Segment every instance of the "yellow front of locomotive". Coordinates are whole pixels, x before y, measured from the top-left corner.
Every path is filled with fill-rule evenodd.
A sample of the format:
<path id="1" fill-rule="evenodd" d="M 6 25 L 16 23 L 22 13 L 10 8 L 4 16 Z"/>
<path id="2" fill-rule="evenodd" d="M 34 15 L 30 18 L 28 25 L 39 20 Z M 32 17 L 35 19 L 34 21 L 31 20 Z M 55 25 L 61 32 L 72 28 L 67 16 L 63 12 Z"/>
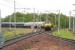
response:
<path id="1" fill-rule="evenodd" d="M 53 30 L 54 26 L 53 24 L 49 23 L 45 23 L 42 27 L 45 31 L 49 31 Z"/>

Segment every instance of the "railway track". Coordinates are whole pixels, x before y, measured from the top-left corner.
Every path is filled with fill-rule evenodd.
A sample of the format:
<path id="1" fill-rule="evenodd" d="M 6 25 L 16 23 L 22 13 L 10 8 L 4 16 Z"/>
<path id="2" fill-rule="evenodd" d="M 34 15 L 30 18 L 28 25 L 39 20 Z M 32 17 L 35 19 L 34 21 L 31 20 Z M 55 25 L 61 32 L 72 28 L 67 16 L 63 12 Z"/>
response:
<path id="1" fill-rule="evenodd" d="M 0 50 L 18 50 L 18 48 L 16 49 L 15 49 L 17 44 L 18 46 L 20 42 L 23 43 L 20 41 L 22 41 L 31 37 L 42 34 L 46 34 L 50 36 L 55 37 L 57 39 L 61 39 L 63 38 L 52 36 L 52 34 L 48 34 L 51 32 L 39 31 L 38 32 L 34 32 L 24 36 L 18 38 L 12 39 L 8 41 L 6 41 L 4 45 L 1 47 L 0 46 Z M 75 47 L 75 41 L 66 39 L 62 39 L 65 41 L 69 42 L 74 44 Z M 13 48 L 14 49 L 9 49 L 9 48 Z M 24 44 L 22 44 L 20 47 L 22 46 L 23 47 L 22 45 Z M 21 49 L 19 48 L 21 50 L 23 49 Z M 14 48 L 14 46 L 15 46 L 15 47 Z M 5 49 L 5 48 L 6 48 L 7 49 Z"/>
<path id="2" fill-rule="evenodd" d="M 16 38 L 6 41 L 2 47 L 0 47 L 0 50 L 1 50 L 6 47 L 10 46 L 22 40 L 29 38 L 33 36 L 39 35 L 40 34 L 45 32 L 41 31 L 38 31 L 40 32 L 36 32 L 30 33 L 21 37 Z"/>

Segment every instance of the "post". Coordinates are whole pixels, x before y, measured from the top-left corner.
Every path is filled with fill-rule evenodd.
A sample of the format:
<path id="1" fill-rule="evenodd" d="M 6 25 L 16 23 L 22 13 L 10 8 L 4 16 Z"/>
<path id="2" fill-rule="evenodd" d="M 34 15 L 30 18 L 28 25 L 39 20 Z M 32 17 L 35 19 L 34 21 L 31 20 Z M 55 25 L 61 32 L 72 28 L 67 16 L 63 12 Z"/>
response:
<path id="1" fill-rule="evenodd" d="M 56 13 L 55 15 L 55 26 L 56 24 Z"/>
<path id="2" fill-rule="evenodd" d="M 33 22 L 37 21 L 36 20 L 35 15 L 35 8 L 33 8 L 33 12 L 34 10 L 33 15 Z"/>
<path id="3" fill-rule="evenodd" d="M 74 21 L 75 16 L 74 14 L 73 21 L 73 32 L 75 32 L 75 25 L 74 27 L 75 23 L 74 24 L 75 19 Z M 74 6 L 75 6 L 75 4 L 71 4 Z M 75 10 L 74 9 L 74 11 L 75 11 Z"/>
<path id="4" fill-rule="evenodd" d="M 41 23 L 41 11 L 39 14 L 40 21 Z"/>
<path id="5" fill-rule="evenodd" d="M 69 22 L 69 31 L 71 28 L 71 12 L 70 10 Z"/>
<path id="6" fill-rule="evenodd" d="M 14 31 L 16 37 L 16 15 L 15 17 L 16 13 L 15 15 L 16 10 L 16 6 L 15 2 L 16 4 L 15 0 L 14 1 L 14 24 L 15 30 L 14 28 L 15 32 Z"/>
<path id="7" fill-rule="evenodd" d="M 60 29 L 60 9 L 58 15 L 59 15 L 58 18 L 58 33 Z"/>
<path id="8" fill-rule="evenodd" d="M 39 12 L 39 16 L 40 22 L 42 21 L 41 18 L 41 12 Z M 41 26 L 43 25 L 40 25 L 40 32 L 41 30 Z"/>
<path id="9" fill-rule="evenodd" d="M 24 19 L 25 19 L 23 15 L 23 21 L 24 23 Z M 24 9 L 24 14 L 25 12 L 25 7 Z"/>
<path id="10" fill-rule="evenodd" d="M 33 8 L 33 24 L 32 29 L 33 27 L 33 32 L 35 32 L 35 24 L 34 24 L 36 20 L 35 15 L 35 8 Z"/>
<path id="11" fill-rule="evenodd" d="M 25 22 L 24 22 L 24 19 L 25 19 L 25 15 L 23 15 L 23 22 L 25 27 Z M 25 8 L 24 8 L 24 13 L 25 13 Z M 24 33 L 25 33 L 25 30 Z M 26 28 L 24 27 L 24 28 Z"/>
<path id="12" fill-rule="evenodd" d="M 47 12 L 46 19 L 46 23 L 48 23 L 48 14 Z"/>
<path id="13" fill-rule="evenodd" d="M 12 25 L 11 18 L 13 16 L 10 16 L 9 19 L 10 27 L 9 25 L 10 32 L 11 30 L 11 23 Z"/>
<path id="14" fill-rule="evenodd" d="M 1 28 L 2 30 L 1 26 L 2 22 L 1 21 L 1 9 L 0 12 L 0 47 L 2 47 L 4 43 L 4 38 Z"/>
<path id="15" fill-rule="evenodd" d="M 73 32 L 75 32 L 75 31 L 74 27 L 75 29 L 74 23 L 75 25 L 74 21 L 75 21 L 74 19 L 75 17 L 73 17 Z M 74 14 L 74 16 L 75 16 L 75 15 Z"/>

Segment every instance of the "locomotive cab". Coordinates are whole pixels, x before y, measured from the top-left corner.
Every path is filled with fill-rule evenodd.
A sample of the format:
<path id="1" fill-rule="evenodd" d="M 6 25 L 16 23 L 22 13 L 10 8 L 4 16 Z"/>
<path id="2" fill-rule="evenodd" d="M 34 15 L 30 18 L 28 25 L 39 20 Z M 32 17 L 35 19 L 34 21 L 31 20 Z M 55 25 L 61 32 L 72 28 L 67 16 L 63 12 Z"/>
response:
<path id="1" fill-rule="evenodd" d="M 45 31 L 49 31 L 53 30 L 54 26 L 53 24 L 50 23 L 42 25 L 42 27 Z"/>

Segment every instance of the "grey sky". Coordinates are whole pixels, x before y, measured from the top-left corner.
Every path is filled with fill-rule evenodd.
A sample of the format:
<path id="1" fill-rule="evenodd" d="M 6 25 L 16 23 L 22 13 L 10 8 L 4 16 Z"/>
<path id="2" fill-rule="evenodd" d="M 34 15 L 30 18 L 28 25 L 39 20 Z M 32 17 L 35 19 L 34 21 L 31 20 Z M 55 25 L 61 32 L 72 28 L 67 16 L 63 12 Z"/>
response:
<path id="1" fill-rule="evenodd" d="M 45 11 L 46 10 L 50 11 L 55 10 L 60 10 L 63 14 L 67 14 L 68 16 L 70 9 L 71 11 L 75 9 L 75 7 L 71 4 L 74 4 L 75 2 L 75 0 L 16 0 L 14 1 L 16 1 L 16 7 L 22 8 L 20 7 L 25 8 L 36 8 L 40 11 Z M 14 0 L 6 0 L 1 0 L 0 3 L 0 8 L 2 12 L 2 17 L 4 17 L 11 14 L 12 12 L 13 14 L 13 2 Z M 19 11 L 24 11 L 22 10 L 16 10 Z M 28 10 L 31 11 L 33 10 Z"/>

